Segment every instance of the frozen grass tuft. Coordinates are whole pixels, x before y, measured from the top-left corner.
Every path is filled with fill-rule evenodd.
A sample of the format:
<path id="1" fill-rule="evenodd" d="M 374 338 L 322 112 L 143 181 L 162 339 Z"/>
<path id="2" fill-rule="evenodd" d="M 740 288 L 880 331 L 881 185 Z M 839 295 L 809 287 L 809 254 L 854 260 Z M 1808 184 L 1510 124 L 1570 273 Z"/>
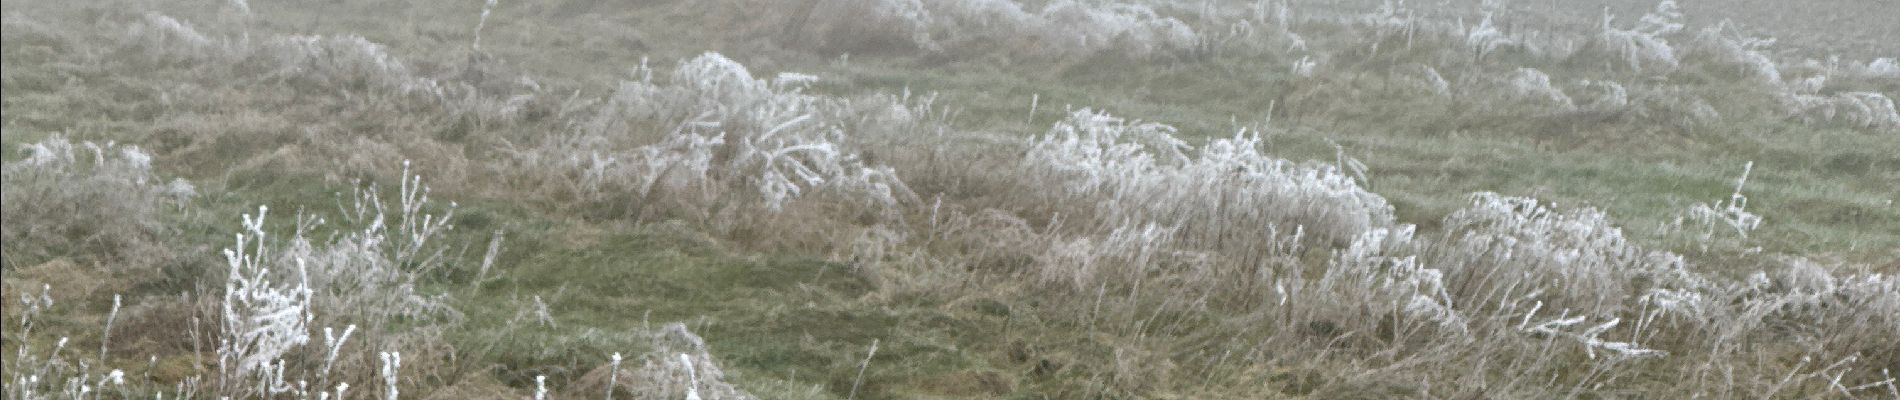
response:
<path id="1" fill-rule="evenodd" d="M 681 63 L 667 84 L 645 80 L 624 82 L 587 123 L 568 135 L 557 135 L 536 148 L 515 153 L 526 172 L 550 173 L 568 182 L 574 194 L 587 201 L 627 203 L 631 213 L 657 212 L 665 207 L 679 207 L 689 213 L 705 213 L 716 203 L 750 204 L 767 210 L 778 211 L 796 199 L 820 193 L 832 193 L 877 207 L 895 207 L 915 197 L 890 168 L 869 164 L 860 157 L 844 126 L 862 114 L 849 102 L 803 94 L 803 85 L 816 78 L 780 79 L 778 84 L 754 77 L 743 65 L 713 52 Z"/>
<path id="2" fill-rule="evenodd" d="M 1329 164 L 1298 164 L 1268 156 L 1261 151 L 1261 137 L 1244 132 L 1212 141 L 1196 150 L 1174 136 L 1173 126 L 1126 120 L 1085 109 L 1076 111 L 1032 144 L 1025 163 L 1031 175 L 1053 187 L 1064 188 L 1060 196 L 1085 209 L 1096 209 L 1097 219 L 1114 226 L 1120 221 L 1144 221 L 1179 227 L 1188 241 L 1218 247 L 1259 237 L 1267 226 L 1292 227 L 1303 226 L 1306 232 L 1325 239 L 1345 241 L 1364 231 L 1392 224 L 1392 208 L 1382 197 L 1364 190 L 1356 181 Z"/>
<path id="3" fill-rule="evenodd" d="M 1615 18 L 1605 11 L 1596 40 L 1593 44 L 1632 71 L 1667 72 L 1678 66 L 1676 50 L 1665 38 L 1683 29 L 1683 15 L 1674 1 L 1665 0 L 1657 4 L 1654 10 L 1642 17 L 1637 24 L 1629 28 L 1620 28 L 1614 25 Z"/>
<path id="4" fill-rule="evenodd" d="M 1511 77 L 1508 84 L 1516 97 L 1544 103 L 1562 110 L 1575 109 L 1575 104 L 1562 90 L 1552 86 L 1548 75 L 1534 68 L 1519 68 Z"/>
<path id="5" fill-rule="evenodd" d="M 621 368 L 621 359 L 617 353 L 608 363 L 579 378 L 577 386 L 585 388 L 584 396 L 591 398 L 604 391 L 608 398 L 659 399 L 697 398 L 712 400 L 743 400 L 757 398 L 726 381 L 728 377 L 713 357 L 703 338 L 689 331 L 684 324 L 670 323 L 655 332 L 650 332 L 650 351 L 628 362 L 636 364 L 633 368 Z"/>
<path id="6" fill-rule="evenodd" d="M 1178 19 L 1157 14 L 1153 9 L 1139 4 L 1083 2 L 1063 0 L 1048 3 L 1039 11 L 1031 12 L 1015 1 L 995 0 L 920 1 L 916 0 L 816 0 L 803 2 L 777 2 L 766 9 L 775 10 L 791 44 L 829 53 L 887 53 L 891 52 L 960 53 L 999 51 L 1015 56 L 1039 58 L 1080 58 L 1106 53 L 1134 59 L 1183 56 L 1197 49 L 1202 37 L 1186 23 Z"/>
<path id="7" fill-rule="evenodd" d="M 35 259 L 63 253 L 75 246 L 103 248 L 109 260 L 124 261 L 123 265 L 150 265 L 167 256 L 164 248 L 155 247 L 156 236 L 165 232 L 165 214 L 186 206 L 196 194 L 196 187 L 184 179 L 165 179 L 153 170 L 152 157 L 138 146 L 83 141 L 75 143 L 57 134 L 37 143 L 27 144 L 20 150 L 25 156 L 0 168 L 0 177 L 6 184 L 0 211 L 6 222 L 0 232 L 8 260 Z"/>

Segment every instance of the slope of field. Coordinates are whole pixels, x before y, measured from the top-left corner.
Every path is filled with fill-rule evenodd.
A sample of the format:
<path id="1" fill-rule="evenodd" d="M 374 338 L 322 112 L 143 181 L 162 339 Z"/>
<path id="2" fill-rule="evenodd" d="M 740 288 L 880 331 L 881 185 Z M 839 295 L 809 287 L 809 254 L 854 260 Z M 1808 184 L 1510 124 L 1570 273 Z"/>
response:
<path id="1" fill-rule="evenodd" d="M 438 1 L 228 2 L 6 2 L 0 76 L 5 181 L 4 274 L 8 398 L 143 397 L 340 398 L 1303 398 L 1900 397 L 1891 367 L 1900 355 L 1900 117 L 1891 99 L 1900 93 L 1899 35 L 1879 0 L 1832 0 L 1795 7 L 1745 0 L 1694 2 L 1108 2 L 984 0 Z"/>

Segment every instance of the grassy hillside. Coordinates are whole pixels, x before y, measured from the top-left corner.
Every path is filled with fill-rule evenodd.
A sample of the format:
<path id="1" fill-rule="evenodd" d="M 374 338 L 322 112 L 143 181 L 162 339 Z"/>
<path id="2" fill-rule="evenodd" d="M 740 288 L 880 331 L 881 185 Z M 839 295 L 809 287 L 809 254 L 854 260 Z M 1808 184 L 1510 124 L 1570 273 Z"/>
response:
<path id="1" fill-rule="evenodd" d="M 1746 1 L 1671 3 L 1094 2 L 979 0 L 470 1 L 140 2 L 5 3 L 0 78 L 5 176 L 4 277 L 8 398 L 140 397 L 659 398 L 1302 398 L 1900 397 L 1890 368 L 1900 360 L 1900 113 L 1900 64 L 1872 1 L 1771 13 Z"/>

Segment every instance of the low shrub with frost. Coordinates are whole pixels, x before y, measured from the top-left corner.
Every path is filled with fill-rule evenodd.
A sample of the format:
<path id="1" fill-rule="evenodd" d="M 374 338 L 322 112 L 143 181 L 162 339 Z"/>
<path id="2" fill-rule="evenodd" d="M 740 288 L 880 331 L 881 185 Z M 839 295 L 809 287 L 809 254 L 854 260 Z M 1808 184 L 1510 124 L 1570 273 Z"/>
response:
<path id="1" fill-rule="evenodd" d="M 1705 284 L 1700 277 L 1686 271 L 1681 257 L 1670 253 L 1644 249 L 1630 242 L 1621 229 L 1612 224 L 1605 213 L 1589 208 L 1561 211 L 1530 198 L 1505 196 L 1493 193 L 1476 193 L 1469 206 L 1445 217 L 1443 243 L 1432 248 L 1431 264 L 1445 267 L 1453 296 L 1480 304 L 1494 303 L 1507 293 L 1538 294 L 1551 306 L 1597 316 L 1616 315 L 1650 287 L 1673 288 L 1698 288 Z"/>
<path id="2" fill-rule="evenodd" d="M 1578 85 L 1587 97 L 1581 97 L 1586 100 L 1579 104 L 1580 108 L 1601 111 L 1620 111 L 1627 110 L 1631 104 L 1631 96 L 1627 88 L 1616 81 L 1602 80 L 1582 80 Z"/>
<path id="3" fill-rule="evenodd" d="M 1762 220 L 1761 216 L 1747 210 L 1747 197 L 1741 193 L 1752 170 L 1753 162 L 1745 164 L 1741 177 L 1737 179 L 1734 191 L 1727 200 L 1721 200 L 1710 203 L 1698 202 L 1680 215 L 1664 230 L 1669 231 L 1680 231 L 1691 235 L 1691 241 L 1700 247 L 1701 251 L 1708 251 L 1710 247 L 1726 241 L 1732 232 L 1733 241 L 1738 244 L 1745 243 L 1749 234 L 1760 227 Z"/>
<path id="4" fill-rule="evenodd" d="M 998 0 L 818 0 L 806 2 L 777 2 L 767 8 L 783 15 L 761 20 L 782 23 L 793 44 L 835 53 L 907 51 L 937 52 L 994 51 L 1001 43 L 1005 52 L 1028 57 L 1084 57 L 1106 52 L 1136 59 L 1180 54 L 1194 50 L 1200 43 L 1200 35 L 1179 19 L 1159 15 L 1150 7 L 1128 3 L 1100 3 L 1063 0 L 1047 3 L 1040 11 L 1030 12 L 1014 1 Z"/>
<path id="5" fill-rule="evenodd" d="M 161 220 L 165 210 L 184 206 L 195 194 L 195 186 L 183 179 L 166 179 L 153 170 L 152 157 L 138 146 L 82 141 L 75 143 L 58 134 L 20 148 L 25 157 L 0 167 L 0 180 L 4 181 L 5 189 L 0 195 L 0 213 L 6 222 L 0 229 L 8 258 L 66 256 L 77 251 L 76 246 L 102 250 L 104 254 L 138 265 L 158 256 L 157 238 L 165 229 Z"/>
<path id="6" fill-rule="evenodd" d="M 1587 316 L 1570 316 L 1562 313 L 1554 319 L 1531 324 L 1539 308 L 1534 307 L 1531 314 L 1526 314 L 1523 324 L 1519 327 L 1523 332 L 1555 337 L 1569 338 L 1581 344 L 1589 358 L 1597 359 L 1599 352 L 1615 358 L 1666 357 L 1667 352 L 1643 347 L 1633 342 L 1609 340 L 1601 337 L 1620 324 L 1623 320 L 1615 318 L 1580 329 L 1574 328 L 1589 321 Z"/>
<path id="7" fill-rule="evenodd" d="M 1875 92 L 1840 92 L 1829 95 L 1813 94 L 1805 94 L 1795 91 L 1790 91 L 1780 95 L 1780 101 L 1787 113 L 1809 124 L 1828 122 L 1843 123 L 1854 127 L 1885 132 L 1900 132 L 1900 110 L 1896 109 L 1895 102 L 1884 94 Z"/>
<path id="8" fill-rule="evenodd" d="M 1678 67 L 1677 51 L 1665 37 L 1683 30 L 1683 16 L 1674 0 L 1665 0 L 1657 4 L 1654 10 L 1646 14 L 1633 27 L 1623 28 L 1614 25 L 1615 18 L 1606 12 L 1602 18 L 1595 40 L 1590 44 L 1599 52 L 1589 56 L 1606 55 L 1623 64 L 1630 70 L 1642 72 L 1666 72 Z"/>
<path id="9" fill-rule="evenodd" d="M 1777 86 L 1783 83 L 1779 66 L 1767 54 L 1768 49 L 1774 45 L 1775 38 L 1757 38 L 1743 36 L 1736 27 L 1725 20 L 1720 23 L 1705 28 L 1700 31 L 1685 53 L 1685 58 L 1706 58 L 1717 63 L 1735 68 L 1741 75 L 1765 85 Z"/>
<path id="10" fill-rule="evenodd" d="M 1402 67 L 1398 75 L 1391 78 L 1418 91 L 1440 98 L 1450 98 L 1454 93 L 1451 82 L 1442 75 L 1436 67 L 1423 64 L 1414 64 L 1407 67 Z"/>
<path id="11" fill-rule="evenodd" d="M 123 50 L 139 55 L 140 61 L 161 64 L 186 64 L 203 78 L 221 84 L 269 82 L 308 91 L 370 96 L 406 104 L 437 106 L 455 116 L 470 115 L 486 120 L 505 120 L 515 118 L 534 94 L 500 97 L 484 93 L 482 79 L 448 80 L 422 76 L 404 64 L 384 46 L 357 35 L 264 35 L 207 33 L 185 22 L 153 12 L 129 25 L 120 45 Z M 467 68 L 480 68 L 472 62 Z"/>
<path id="12" fill-rule="evenodd" d="M 1178 227 L 1184 241 L 1214 248 L 1271 242 L 1258 239 L 1273 225 L 1290 232 L 1295 226 L 1322 239 L 1345 241 L 1369 229 L 1393 224 L 1392 208 L 1383 198 L 1362 188 L 1359 183 L 1332 165 L 1300 164 L 1268 156 L 1261 151 L 1261 137 L 1244 133 L 1212 141 L 1196 149 L 1175 137 L 1173 126 L 1129 121 L 1086 109 L 1076 111 L 1033 142 L 1024 162 L 1034 180 L 1062 189 L 1057 198 L 1072 202 L 1082 209 L 1094 209 L 1095 219 L 1114 227 L 1124 221 L 1149 222 Z"/>
<path id="13" fill-rule="evenodd" d="M 743 65 L 713 52 L 681 63 L 668 83 L 656 83 L 648 79 L 625 82 L 575 133 L 553 137 L 537 148 L 516 152 L 515 160 L 533 172 L 553 172 L 566 179 L 578 195 L 591 201 L 629 202 L 641 207 L 654 203 L 707 208 L 713 202 L 749 203 L 777 211 L 793 200 L 819 192 L 837 193 L 873 206 L 892 207 L 915 197 L 890 168 L 867 164 L 858 154 L 842 125 L 861 113 L 847 101 L 805 94 L 799 79 L 774 82 L 753 77 Z"/>
<path id="14" fill-rule="evenodd" d="M 1465 45 L 1475 53 L 1475 57 L 1481 60 L 1487 55 L 1507 46 L 1515 45 L 1515 41 L 1510 38 L 1492 23 L 1492 14 L 1486 13 L 1480 23 L 1469 30 L 1465 36 Z"/>
<path id="15" fill-rule="evenodd" d="M 340 233 L 318 237 L 315 233 L 325 222 L 323 218 L 300 216 L 296 232 L 278 258 L 297 263 L 308 272 L 309 286 L 316 293 L 315 304 L 326 316 L 318 321 L 329 325 L 354 324 L 379 332 L 396 321 L 424 322 L 440 319 L 456 320 L 460 314 L 447 305 L 444 295 L 426 295 L 417 288 L 428 273 L 441 273 L 452 261 L 441 236 L 452 230 L 455 205 L 451 204 L 441 213 L 430 213 L 429 190 L 418 176 L 410 175 L 405 164 L 396 204 L 390 204 L 376 184 L 354 189 L 339 211 Z"/>
<path id="16" fill-rule="evenodd" d="M 268 39 L 252 50 L 272 69 L 264 74 L 268 77 L 282 79 L 297 79 L 300 86 L 356 89 L 371 88 L 401 92 L 427 86 L 396 58 L 388 54 L 384 46 L 355 35 L 328 36 L 314 35 L 292 35 Z"/>
<path id="17" fill-rule="evenodd" d="M 289 264 L 274 262 L 264 228 L 268 209 L 260 206 L 257 215 L 244 215 L 244 232 L 237 234 L 234 246 L 223 251 L 228 264 L 217 350 L 220 390 L 229 393 L 251 392 L 263 394 L 274 394 L 286 389 L 272 385 L 272 370 L 285 356 L 310 341 L 309 326 L 312 319 L 312 291 L 309 285 L 309 271 L 301 259 Z M 247 386 L 253 383 L 261 387 L 253 389 Z"/>
<path id="18" fill-rule="evenodd" d="M 1883 58 L 1878 58 L 1863 64 L 1857 64 L 1850 67 L 1850 73 L 1857 76 L 1865 78 L 1881 78 L 1900 79 L 1900 62 L 1892 57 L 1887 57 Z"/>
<path id="19" fill-rule="evenodd" d="M 1176 229 L 1150 224 L 1136 226 L 1118 226 L 1102 238 L 1084 236 L 1070 239 L 1057 239 L 1049 243 L 1046 250 L 1036 261 L 1044 284 L 1065 285 L 1079 292 L 1086 292 L 1111 282 L 1117 287 L 1153 279 L 1165 281 L 1191 279 L 1197 270 L 1210 268 L 1208 255 L 1184 250 L 1177 242 Z M 1200 284 L 1206 282 L 1173 282 L 1177 283 Z"/>
<path id="20" fill-rule="evenodd" d="M 267 396 L 310 396 L 334 386 L 348 387 L 343 370 L 363 367 L 338 357 L 360 324 L 365 329 L 354 342 L 373 349 L 399 345 L 408 328 L 396 328 L 397 321 L 415 327 L 459 316 L 442 295 L 426 296 L 417 289 L 420 278 L 449 262 L 438 237 L 451 228 L 452 210 L 441 214 L 428 214 L 427 188 L 405 171 L 398 209 L 385 212 L 385 203 L 375 186 L 355 193 L 342 211 L 342 220 L 350 225 L 346 231 L 317 240 L 314 232 L 321 219 L 299 215 L 289 240 L 272 240 L 266 226 L 268 207 L 243 216 L 243 232 L 236 235 L 236 244 L 224 251 L 227 266 L 217 341 L 218 389 L 221 393 Z M 395 371 L 385 368 L 384 375 L 393 382 Z M 321 338 L 311 332 L 322 326 Z M 393 397 L 393 383 L 385 390 Z"/>
<path id="21" fill-rule="evenodd" d="M 1193 49 L 1198 43 L 1198 35 L 1181 20 L 1160 16 L 1148 7 L 1131 4 L 1096 5 L 1070 0 L 1061 0 L 1049 4 L 1039 14 L 1044 23 L 1039 34 L 1049 41 L 1045 46 L 1051 50 L 1062 51 L 1080 50 L 1086 54 L 1107 49 L 1117 50 L 1137 58 Z"/>
<path id="22" fill-rule="evenodd" d="M 1534 101 L 1563 110 L 1575 109 L 1575 105 L 1571 98 L 1560 89 L 1551 85 L 1550 77 L 1541 71 L 1533 68 L 1518 68 L 1506 83 L 1515 98 Z"/>
<path id="23" fill-rule="evenodd" d="M 1421 22 L 1415 12 L 1409 8 L 1400 0 L 1385 0 L 1374 11 L 1358 16 L 1356 22 L 1361 25 L 1370 27 L 1374 32 L 1377 42 L 1381 42 L 1394 39 L 1402 39 L 1408 42 L 1412 40 L 1420 29 Z"/>
<path id="24" fill-rule="evenodd" d="M 93 371 L 82 350 L 67 350 L 72 337 L 60 336 L 51 343 L 50 349 L 35 349 L 33 337 L 36 328 L 44 324 L 55 304 L 50 284 L 42 284 L 35 296 L 31 289 L 7 285 L 8 289 L 23 290 L 14 306 L 19 317 L 14 334 L 6 341 L 14 347 L 14 356 L 7 361 L 4 384 L 0 386 L 0 397 L 26 400 L 99 398 L 109 386 L 123 397 L 125 391 L 124 372 L 118 369 Z"/>
<path id="25" fill-rule="evenodd" d="M 1326 310 L 1322 315 L 1339 316 L 1370 312 L 1369 316 L 1402 315 L 1420 321 L 1429 321 L 1448 332 L 1463 334 L 1469 330 L 1467 318 L 1456 309 L 1457 303 L 1447 290 L 1446 274 L 1440 269 L 1427 267 L 1418 255 L 1418 242 L 1414 241 L 1415 228 L 1409 224 L 1366 231 L 1353 238 L 1352 243 L 1344 249 L 1335 251 L 1322 276 L 1310 285 L 1307 295 L 1317 297 L 1301 301 L 1297 306 Z M 1326 299 L 1347 299 L 1336 304 L 1327 304 Z"/>
<path id="26" fill-rule="evenodd" d="M 632 368 L 622 368 L 619 354 L 614 354 L 611 364 L 597 368 L 579 379 L 579 386 L 589 390 L 581 395 L 590 398 L 606 393 L 607 398 L 742 400 L 757 398 L 726 381 L 726 376 L 713 356 L 704 339 L 688 330 L 684 324 L 671 322 L 656 332 L 651 332 L 650 350 L 631 362 L 637 363 Z"/>

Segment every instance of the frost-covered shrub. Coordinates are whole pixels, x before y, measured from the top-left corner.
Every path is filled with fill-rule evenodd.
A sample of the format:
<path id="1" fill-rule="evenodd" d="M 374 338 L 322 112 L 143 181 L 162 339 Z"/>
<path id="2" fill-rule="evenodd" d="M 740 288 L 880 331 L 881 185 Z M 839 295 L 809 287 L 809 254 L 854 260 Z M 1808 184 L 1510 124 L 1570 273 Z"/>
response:
<path id="1" fill-rule="evenodd" d="M 1710 26 L 1701 30 L 1686 51 L 1685 58 L 1705 58 L 1717 63 L 1734 68 L 1743 76 L 1765 85 L 1777 86 L 1782 83 L 1780 68 L 1766 53 L 1775 43 L 1775 39 L 1746 37 L 1740 34 L 1739 30 L 1725 20 L 1717 25 Z"/>
<path id="2" fill-rule="evenodd" d="M 1104 50 L 1116 50 L 1133 57 L 1140 58 L 1188 50 L 1197 45 L 1198 35 L 1183 22 L 1175 18 L 1158 16 L 1151 8 L 1130 4 L 1093 5 L 1072 0 L 1060 0 L 1047 5 L 1039 14 L 1044 23 L 1039 34 L 1049 41 L 1043 47 L 1057 52 L 1078 52 L 1086 54 Z"/>
<path id="3" fill-rule="evenodd" d="M 1507 82 L 1512 94 L 1515 98 L 1534 101 L 1563 110 L 1575 109 L 1575 105 L 1571 98 L 1560 89 L 1552 86 L 1549 76 L 1534 68 L 1518 68 Z"/>
<path id="4" fill-rule="evenodd" d="M 1695 289 L 1705 284 L 1700 277 L 1686 272 L 1681 256 L 1665 252 L 1646 250 L 1632 243 L 1603 213 L 1592 208 L 1560 211 L 1530 198 L 1505 196 L 1493 193 L 1474 193 L 1471 205 L 1445 218 L 1443 242 L 1432 248 L 1431 264 L 1445 268 L 1453 296 L 1478 305 L 1497 303 L 1497 296 L 1542 298 L 1552 307 L 1577 311 L 1585 315 L 1608 316 L 1623 312 L 1628 302 L 1652 287 Z"/>
<path id="5" fill-rule="evenodd" d="M 1113 227 L 1124 221 L 1152 222 L 1177 227 L 1186 242 L 1217 248 L 1268 243 L 1262 236 L 1270 226 L 1290 231 L 1297 227 L 1314 236 L 1342 242 L 1370 229 L 1392 225 L 1392 209 L 1385 199 L 1362 188 L 1357 181 L 1330 165 L 1302 165 L 1271 157 L 1260 151 L 1260 137 L 1243 133 L 1213 141 L 1196 150 L 1173 135 L 1174 127 L 1130 121 L 1085 109 L 1076 111 L 1034 142 L 1024 162 L 1029 174 L 1050 187 L 1063 188 L 1057 197 L 1096 211 L 1095 220 Z"/>
<path id="6" fill-rule="evenodd" d="M 1590 44 L 1598 52 L 1584 54 L 1590 56 L 1606 55 L 1623 64 L 1633 71 L 1646 72 L 1667 72 L 1677 67 L 1679 61 L 1675 49 L 1665 37 L 1683 30 L 1683 16 L 1674 0 L 1665 0 L 1657 4 L 1655 9 L 1641 18 L 1638 23 L 1629 28 L 1619 28 L 1614 23 L 1614 17 L 1606 12 L 1601 21 L 1596 39 Z"/>
<path id="7" fill-rule="evenodd" d="M 1493 16 L 1486 12 L 1479 25 L 1471 28 L 1465 35 L 1465 44 L 1475 52 L 1477 58 L 1482 59 L 1489 54 L 1507 46 L 1515 45 L 1515 41 L 1510 38 L 1492 23 Z"/>
<path id="8" fill-rule="evenodd" d="M 776 2 L 766 8 L 785 15 L 762 20 L 782 22 L 792 44 L 832 53 L 907 51 L 920 51 L 928 53 L 973 51 L 980 52 L 1003 50 L 1017 56 L 1046 58 L 1084 57 L 1102 53 L 1117 54 L 1134 59 L 1179 55 L 1200 45 L 1200 35 L 1179 19 L 1159 15 L 1152 9 L 1138 4 L 1081 2 L 1070 0 L 1053 1 L 1034 13 L 1024 9 L 1022 5 L 1008 0 L 815 0 L 804 2 Z"/>
<path id="9" fill-rule="evenodd" d="M 1450 98 L 1454 93 L 1452 85 L 1435 67 L 1423 64 L 1414 64 L 1403 68 L 1391 79 L 1420 92 L 1442 98 Z"/>
<path id="10" fill-rule="evenodd" d="M 421 183 L 421 176 L 411 176 L 405 164 L 396 204 L 389 204 L 377 184 L 355 189 L 339 210 L 340 234 L 319 236 L 314 232 L 327 221 L 313 216 L 300 216 L 296 232 L 278 258 L 296 263 L 308 271 L 309 287 L 315 292 L 314 303 L 324 316 L 317 321 L 326 325 L 360 324 L 377 333 L 393 321 L 418 322 L 459 318 L 459 313 L 447 305 L 445 295 L 426 295 L 417 288 L 427 273 L 441 270 L 452 261 L 440 236 L 453 229 L 454 204 L 439 214 L 430 214 L 429 189 Z"/>
<path id="11" fill-rule="evenodd" d="M 1408 40 L 1414 37 L 1421 28 L 1421 21 L 1414 11 L 1405 6 L 1404 1 L 1385 0 L 1374 11 L 1358 16 L 1354 22 L 1371 28 L 1377 41 L 1381 42 L 1396 39 Z"/>
<path id="12" fill-rule="evenodd" d="M 22 256 L 39 257 L 102 253 L 120 261 L 137 261 L 132 264 L 149 263 L 157 236 L 165 230 L 160 218 L 167 209 L 183 206 L 195 193 L 194 185 L 183 179 L 166 179 L 153 171 L 152 157 L 137 146 L 85 141 L 74 143 L 58 134 L 23 147 L 24 158 L 0 167 L 0 179 L 4 180 L 5 190 L 0 192 L 0 213 L 5 221 L 0 232 L 8 257 Z M 75 246 L 85 246 L 87 250 L 82 252 Z"/>
<path id="13" fill-rule="evenodd" d="M 1677 231 L 1691 235 L 1690 240 L 1703 251 L 1707 251 L 1732 233 L 1736 243 L 1740 244 L 1745 243 L 1749 234 L 1760 227 L 1762 220 L 1761 216 L 1747 210 L 1747 197 L 1741 194 L 1753 165 L 1751 161 L 1745 165 L 1741 177 L 1736 181 L 1735 190 L 1727 200 L 1719 200 L 1712 203 L 1698 202 L 1677 217 L 1673 223 L 1665 227 L 1665 231 Z"/>
<path id="14" fill-rule="evenodd" d="M 1117 287 L 1150 279 L 1171 283 L 1205 284 L 1209 282 L 1187 282 L 1197 275 L 1204 275 L 1210 261 L 1208 255 L 1184 250 L 1177 242 L 1176 229 L 1150 224 L 1138 226 L 1120 225 L 1101 238 L 1084 237 L 1052 240 L 1036 262 L 1042 281 L 1047 284 L 1066 285 L 1079 292 L 1084 292 L 1114 281 Z"/>
<path id="15" fill-rule="evenodd" d="M 1414 240 L 1415 227 L 1408 224 L 1368 230 L 1353 238 L 1351 244 L 1344 249 L 1335 251 L 1324 273 L 1312 286 L 1319 292 L 1310 294 L 1317 297 L 1300 305 L 1325 309 L 1336 315 L 1350 315 L 1370 310 L 1372 317 L 1398 313 L 1422 321 L 1430 321 L 1450 332 L 1465 333 L 1468 329 L 1467 318 L 1454 308 L 1457 304 L 1448 291 L 1445 273 L 1441 269 L 1427 267 L 1419 257 L 1419 243 Z"/>
<path id="16" fill-rule="evenodd" d="M 384 46 L 355 35 L 330 36 L 312 35 L 293 35 L 272 38 L 253 49 L 271 70 L 265 74 L 274 77 L 299 80 L 299 84 L 314 87 L 374 88 L 384 90 L 405 91 L 428 85 L 411 73 L 408 68 L 385 50 Z"/>
<path id="17" fill-rule="evenodd" d="M 802 79 L 782 79 L 777 83 L 753 77 L 743 65 L 714 52 L 681 63 L 667 84 L 646 79 L 624 82 L 593 116 L 569 135 L 556 135 L 536 149 L 516 152 L 515 161 L 529 172 L 553 172 L 566 179 L 578 196 L 589 201 L 630 202 L 641 208 L 652 202 L 706 208 L 713 202 L 753 203 L 769 210 L 779 210 L 792 200 L 818 192 L 837 193 L 873 206 L 892 207 L 915 197 L 889 167 L 869 165 L 858 154 L 842 126 L 859 113 L 849 102 L 802 93 Z"/>
<path id="18" fill-rule="evenodd" d="M 312 321 L 312 291 L 309 285 L 309 272 L 301 258 L 289 263 L 276 262 L 271 256 L 273 248 L 264 230 L 268 209 L 261 206 L 256 215 L 244 215 L 244 232 L 237 234 L 235 246 L 223 250 L 228 266 L 222 306 L 217 352 L 221 390 L 231 394 L 251 391 L 248 385 L 255 381 L 262 387 L 255 393 L 277 393 L 279 388 L 270 387 L 273 366 L 283 362 L 283 358 L 310 341 L 309 325 Z"/>
<path id="19" fill-rule="evenodd" d="M 1857 64 L 1850 67 L 1850 73 L 1857 76 L 1865 78 L 1881 78 L 1900 79 L 1900 62 L 1892 57 L 1887 57 L 1883 58 L 1878 58 L 1863 64 Z"/>
<path id="20" fill-rule="evenodd" d="M 267 82 L 315 92 L 371 96 L 404 104 L 424 105 L 438 107 L 453 116 L 474 116 L 483 120 L 513 120 L 534 97 L 533 93 L 498 96 L 483 92 L 486 87 L 509 86 L 476 79 L 447 80 L 422 76 L 406 66 L 384 46 L 356 35 L 220 35 L 196 30 L 191 24 L 158 14 L 148 14 L 142 19 L 130 24 L 119 45 L 125 50 L 140 55 L 142 62 L 165 64 L 176 63 L 187 64 L 202 77 L 218 84 L 233 84 L 239 82 Z M 471 62 L 463 75 L 479 76 L 481 64 Z M 538 86 L 527 82 L 516 86 L 533 88 Z"/>
<path id="21" fill-rule="evenodd" d="M 1627 110 L 1631 104 L 1631 96 L 1626 88 L 1618 82 L 1605 80 L 1585 80 L 1578 83 L 1582 90 L 1589 97 L 1583 97 L 1585 101 L 1578 105 L 1584 109 L 1603 111 L 1620 111 Z"/>
<path id="22" fill-rule="evenodd" d="M 688 330 L 683 323 L 670 323 L 657 332 L 651 332 L 651 350 L 634 360 L 637 364 L 622 368 L 619 353 L 613 355 L 612 364 L 595 370 L 580 378 L 580 386 L 590 390 L 579 397 L 595 397 L 605 393 L 614 398 L 653 399 L 697 399 L 744 400 L 757 398 L 727 382 L 725 375 L 712 355 L 704 339 Z"/>
<path id="23" fill-rule="evenodd" d="M 1841 92 L 1830 95 L 1806 94 L 1794 91 L 1781 94 L 1780 101 L 1787 113 L 1809 123 L 1834 122 L 1845 123 L 1855 127 L 1886 132 L 1900 132 L 1900 111 L 1896 110 L 1895 102 L 1884 94 L 1873 92 Z"/>
<path id="24" fill-rule="evenodd" d="M 273 239 L 267 229 L 268 207 L 243 216 L 243 232 L 236 235 L 235 245 L 224 250 L 227 280 L 222 295 L 217 353 L 219 390 L 228 394 L 305 396 L 343 382 L 370 366 L 338 357 L 359 326 L 364 327 L 354 343 L 367 343 L 364 347 L 383 349 L 401 345 L 414 328 L 459 318 L 460 314 L 448 305 L 445 295 L 426 295 L 419 290 L 420 280 L 454 262 L 439 236 L 452 228 L 453 208 L 437 215 L 429 212 L 428 189 L 405 170 L 397 204 L 387 204 L 375 185 L 356 191 L 341 207 L 342 233 L 318 235 L 323 219 L 299 214 L 289 239 Z M 394 361 L 385 353 L 385 362 Z"/>

